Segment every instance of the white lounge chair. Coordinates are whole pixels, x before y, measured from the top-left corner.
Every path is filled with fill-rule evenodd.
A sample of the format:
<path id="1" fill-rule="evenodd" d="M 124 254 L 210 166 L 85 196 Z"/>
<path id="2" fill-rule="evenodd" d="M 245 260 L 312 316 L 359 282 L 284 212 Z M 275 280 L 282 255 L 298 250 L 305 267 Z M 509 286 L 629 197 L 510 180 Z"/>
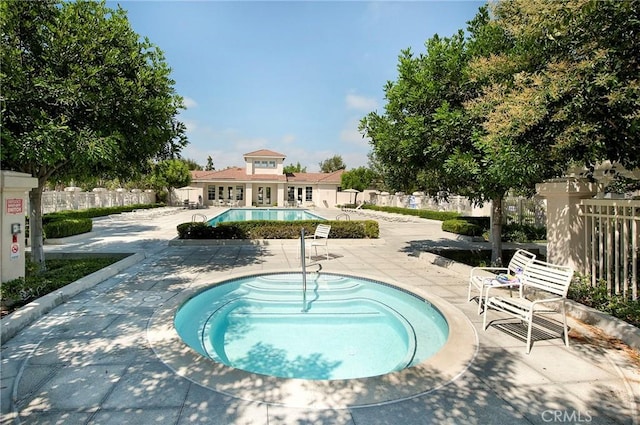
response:
<path id="1" fill-rule="evenodd" d="M 493 287 L 487 288 L 487 297 L 485 303 L 485 310 L 482 329 L 487 330 L 487 317 L 490 309 L 500 311 L 527 323 L 526 354 L 531 351 L 531 339 L 534 316 L 543 314 L 558 313 L 554 310 L 543 305 L 553 303 L 560 304 L 560 313 L 562 317 L 565 345 L 569 346 L 568 332 L 565 309 L 565 302 L 568 290 L 574 271 L 569 267 L 561 266 L 538 260 L 535 260 L 525 265 L 522 276 L 518 297 L 512 297 L 488 296 Z"/>
<path id="2" fill-rule="evenodd" d="M 470 273 L 468 291 L 468 301 L 472 300 L 472 289 L 474 288 L 479 291 L 478 302 L 478 314 L 481 314 L 486 296 L 486 292 L 489 287 L 507 287 L 511 288 L 519 286 L 519 282 L 520 276 L 525 266 L 536 258 L 535 254 L 519 248 L 514 254 L 507 267 L 473 267 Z M 503 275 L 509 278 L 504 280 L 499 280 L 498 277 L 502 277 Z"/>
<path id="3" fill-rule="evenodd" d="M 316 228 L 313 235 L 309 235 L 310 241 L 310 247 L 314 248 L 316 257 L 318 254 L 318 247 L 324 247 L 327 261 L 329 259 L 328 246 L 328 240 L 331 227 L 330 225 L 319 224 Z M 311 258 L 310 253 L 307 257 Z M 310 250 L 305 250 L 308 252 Z"/>

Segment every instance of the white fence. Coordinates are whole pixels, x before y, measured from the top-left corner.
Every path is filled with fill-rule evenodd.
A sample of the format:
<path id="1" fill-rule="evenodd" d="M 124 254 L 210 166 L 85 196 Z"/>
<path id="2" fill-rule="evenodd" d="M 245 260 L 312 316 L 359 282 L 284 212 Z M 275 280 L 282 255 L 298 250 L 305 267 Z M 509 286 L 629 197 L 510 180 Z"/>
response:
<path id="1" fill-rule="evenodd" d="M 434 199 L 428 196 L 420 195 L 393 194 L 381 195 L 373 193 L 370 196 L 372 203 L 382 206 L 388 206 L 457 212 L 465 216 L 490 216 L 490 203 L 486 203 L 483 207 L 476 206 L 466 197 L 455 195 L 449 196 L 447 201 Z M 508 197 L 503 200 L 503 218 L 504 224 L 527 224 L 542 227 L 546 226 L 546 203 L 544 199 L 534 198 Z"/>
<path id="2" fill-rule="evenodd" d="M 129 191 L 122 189 L 111 191 L 104 189 L 96 189 L 91 192 L 84 192 L 77 190 L 53 191 L 44 191 L 42 197 L 42 214 L 60 211 L 69 210 L 75 210 L 104 207 L 123 206 L 139 204 L 148 204 L 155 203 L 156 199 L 155 192 L 150 190 L 144 191 L 137 189 L 133 189 Z"/>
<path id="3" fill-rule="evenodd" d="M 640 218 L 640 201 L 628 200 L 587 199 L 580 202 L 580 215 L 584 219 L 585 231 L 584 274 L 590 274 L 594 286 L 598 280 L 603 279 L 607 281 L 608 288 L 612 294 L 622 294 L 636 300 L 639 296 L 640 286 L 639 282 Z"/>

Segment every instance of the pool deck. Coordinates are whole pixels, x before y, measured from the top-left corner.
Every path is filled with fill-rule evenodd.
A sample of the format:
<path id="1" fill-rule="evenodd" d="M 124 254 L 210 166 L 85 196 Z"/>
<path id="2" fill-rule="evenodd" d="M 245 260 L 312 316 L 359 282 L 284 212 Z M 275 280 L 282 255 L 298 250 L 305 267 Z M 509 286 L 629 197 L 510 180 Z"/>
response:
<path id="1" fill-rule="evenodd" d="M 547 423 L 640 424 L 640 357 L 628 347 L 571 318 L 571 347 L 565 347 L 561 339 L 544 332 L 538 334 L 530 354 L 525 354 L 525 343 L 505 331 L 521 332 L 521 326 L 495 322 L 485 332 L 475 302 L 466 302 L 469 267 L 419 253 L 424 246 L 459 247 L 488 247 L 485 243 L 468 241 L 440 231 L 440 222 L 380 214 L 380 240 L 329 240 L 330 259 L 316 257 L 324 271 L 366 276 L 402 285 L 446 302 L 463 315 L 471 333 L 461 350 L 474 349 L 470 362 L 455 376 L 438 376 L 438 372 L 406 374 L 396 381 L 384 385 L 397 385 L 398 401 L 358 404 L 355 399 L 376 400 L 376 387 L 361 386 L 353 395 L 327 384 L 322 395 L 326 403 L 319 406 L 265 402 L 277 387 L 224 376 L 238 398 L 214 390 L 174 367 L 158 347 L 157 321 L 185 292 L 241 274 L 299 270 L 298 241 L 271 240 L 256 244 L 176 244 L 176 225 L 191 220 L 194 213 L 212 216 L 221 209 L 189 210 L 169 208 L 95 220 L 93 233 L 45 246 L 48 256 L 76 253 L 136 253 L 120 267 L 113 267 L 105 274 L 80 284 L 74 295 L 60 305 L 55 296 L 28 307 L 31 313 L 55 307 L 30 323 L 12 329 L 12 338 L 2 341 L 0 403 L 2 424 L 336 424 L 543 424 Z M 342 212 L 334 209 L 315 209 L 316 214 L 332 219 Z M 407 387 L 423 387 L 421 394 L 402 397 Z M 16 323 L 29 312 L 21 312 L 12 322 Z M 492 311 L 491 319 L 502 317 Z M 351 219 L 363 218 L 356 212 Z"/>

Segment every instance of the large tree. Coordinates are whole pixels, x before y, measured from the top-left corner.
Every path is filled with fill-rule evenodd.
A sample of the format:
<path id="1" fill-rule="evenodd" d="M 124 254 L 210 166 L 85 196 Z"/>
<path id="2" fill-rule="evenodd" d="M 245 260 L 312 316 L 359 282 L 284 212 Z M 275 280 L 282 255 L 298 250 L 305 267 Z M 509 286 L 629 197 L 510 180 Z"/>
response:
<path id="1" fill-rule="evenodd" d="M 344 172 L 341 176 L 341 185 L 343 189 L 354 189 L 361 192 L 369 188 L 375 179 L 376 175 L 373 171 L 365 167 L 360 167 Z M 358 193 L 356 193 L 354 199 L 354 203 L 356 203 Z"/>
<path id="2" fill-rule="evenodd" d="M 38 187 L 30 191 L 32 259 L 43 267 L 41 196 L 47 181 L 52 178 L 65 179 L 90 175 L 94 176 L 127 178 L 148 170 L 149 160 L 175 157 L 186 143 L 185 126 L 175 118 L 183 106 L 182 98 L 175 93 L 174 84 L 162 52 L 147 39 L 143 39 L 131 29 L 124 10 L 107 8 L 104 3 L 91 1 L 57 2 L 49 0 L 28 2 L 15 0 L 0 2 L 0 17 L 2 44 L 0 60 L 0 76 L 2 80 L 2 125 L 0 158 L 3 168 L 29 173 L 38 179 Z"/>
<path id="3" fill-rule="evenodd" d="M 168 196 L 168 202 L 171 206 L 172 202 L 171 196 L 174 188 L 177 188 L 187 186 L 191 183 L 191 176 L 189 164 L 183 160 L 179 159 L 171 159 L 161 161 L 154 165 L 150 177 L 151 183 L 156 190 L 162 190 L 166 188 Z"/>
<path id="4" fill-rule="evenodd" d="M 329 173 L 334 172 L 340 170 L 346 169 L 346 166 L 341 156 L 339 155 L 334 155 L 334 156 L 323 161 L 319 162 L 320 171 L 324 173 Z"/>
<path id="5" fill-rule="evenodd" d="M 468 196 L 477 203 L 492 201 L 492 260 L 500 263 L 501 245 L 502 199 L 509 190 L 531 193 L 536 183 L 562 174 L 571 163 L 578 162 L 589 166 L 606 159 L 622 162 L 626 167 L 638 167 L 640 160 L 640 145 L 638 141 L 639 92 L 638 75 L 639 27 L 638 1 L 607 1 L 573 0 L 562 2 L 539 0 L 514 0 L 496 4 L 490 15 L 485 6 L 469 24 L 467 38 L 461 32 L 450 38 L 433 37 L 426 42 L 427 53 L 416 58 L 407 50 L 400 55 L 399 78 L 385 87 L 387 102 L 384 115 L 370 114 L 362 121 L 361 128 L 371 137 L 374 155 L 396 176 L 395 182 L 411 188 L 412 182 L 430 193 L 455 193 Z"/>
<path id="6" fill-rule="evenodd" d="M 302 167 L 300 163 L 298 162 L 294 165 L 295 164 L 290 164 L 283 167 L 283 173 L 287 174 L 296 173 L 306 173 L 306 167 Z"/>
<path id="7" fill-rule="evenodd" d="M 470 111 L 483 118 L 483 142 L 492 146 L 501 145 L 503 140 L 527 140 L 540 156 L 566 166 L 568 159 L 592 168 L 603 159 L 621 163 L 630 170 L 640 166 L 640 0 L 607 1 L 577 0 L 554 2 L 539 0 L 516 0 L 497 3 L 494 9 L 494 24 L 504 29 L 510 38 L 517 40 L 518 50 L 475 59 L 471 65 L 472 73 L 487 84 L 481 96 L 470 104 Z"/>

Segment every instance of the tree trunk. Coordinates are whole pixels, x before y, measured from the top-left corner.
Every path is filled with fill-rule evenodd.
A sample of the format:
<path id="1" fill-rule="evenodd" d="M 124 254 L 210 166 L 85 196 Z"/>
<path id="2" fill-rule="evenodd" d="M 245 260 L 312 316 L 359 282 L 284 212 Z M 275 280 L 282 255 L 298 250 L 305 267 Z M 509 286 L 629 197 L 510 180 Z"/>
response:
<path id="1" fill-rule="evenodd" d="M 39 271 L 43 271 L 46 270 L 43 242 L 42 201 L 42 194 L 46 180 L 38 179 L 38 187 L 31 189 L 29 193 L 30 207 L 30 225 L 31 259 L 38 267 Z"/>
<path id="2" fill-rule="evenodd" d="M 491 240 L 492 246 L 491 263 L 495 266 L 502 266 L 502 242 L 501 238 L 502 228 L 502 205 L 503 195 L 492 199 L 491 214 Z"/>

